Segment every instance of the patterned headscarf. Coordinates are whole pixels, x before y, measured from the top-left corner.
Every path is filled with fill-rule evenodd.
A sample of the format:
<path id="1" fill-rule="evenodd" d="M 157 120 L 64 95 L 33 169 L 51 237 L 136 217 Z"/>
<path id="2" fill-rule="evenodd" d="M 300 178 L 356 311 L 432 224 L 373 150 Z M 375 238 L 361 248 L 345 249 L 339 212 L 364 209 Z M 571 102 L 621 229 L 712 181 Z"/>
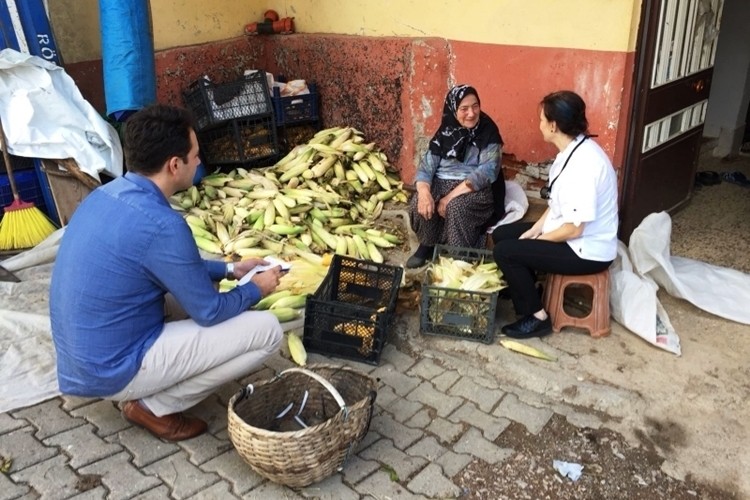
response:
<path id="1" fill-rule="evenodd" d="M 475 95 L 479 104 L 479 97 L 477 92 L 473 87 L 466 85 L 457 85 L 450 90 L 446 96 L 443 111 L 441 125 L 430 142 L 429 147 L 430 152 L 442 158 L 453 158 L 463 162 L 465 156 L 467 144 L 472 144 L 481 150 L 491 143 L 503 144 L 498 128 L 491 118 L 485 112 L 480 112 L 480 117 L 476 125 L 471 129 L 463 127 L 458 121 L 456 116 L 458 107 L 463 99 L 468 95 Z"/>

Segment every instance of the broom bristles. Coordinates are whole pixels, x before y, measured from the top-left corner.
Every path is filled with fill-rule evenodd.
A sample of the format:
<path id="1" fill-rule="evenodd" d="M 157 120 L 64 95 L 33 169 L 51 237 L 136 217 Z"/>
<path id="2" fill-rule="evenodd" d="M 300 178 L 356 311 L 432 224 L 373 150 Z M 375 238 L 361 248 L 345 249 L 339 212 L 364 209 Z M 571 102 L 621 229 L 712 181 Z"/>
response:
<path id="1" fill-rule="evenodd" d="M 17 199 L 4 209 L 5 213 L 0 222 L 0 250 L 19 250 L 33 247 L 40 243 L 57 229 L 41 210 L 35 207 L 33 203 L 22 201 Z"/>

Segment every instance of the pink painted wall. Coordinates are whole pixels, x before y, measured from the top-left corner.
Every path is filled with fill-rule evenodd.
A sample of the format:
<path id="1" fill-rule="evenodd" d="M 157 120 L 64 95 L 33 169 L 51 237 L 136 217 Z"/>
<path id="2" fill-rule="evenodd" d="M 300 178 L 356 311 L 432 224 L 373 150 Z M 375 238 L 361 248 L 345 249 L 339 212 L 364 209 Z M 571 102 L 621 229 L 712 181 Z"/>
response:
<path id="1" fill-rule="evenodd" d="M 324 126 L 351 125 L 363 131 L 368 140 L 376 142 L 399 169 L 405 182 L 412 182 L 418 160 L 439 123 L 445 93 L 452 83 L 470 83 L 478 89 L 483 107 L 498 123 L 506 143 L 506 177 L 517 177 L 531 189 L 542 183 L 533 164 L 554 158 L 555 150 L 542 141 L 538 129 L 538 101 L 553 90 L 568 89 L 579 92 L 587 102 L 590 127 L 617 167 L 621 166 L 626 142 L 633 63 L 633 53 L 501 45 L 450 41 L 439 38 L 365 37 L 345 35 L 298 34 L 292 35 L 241 37 L 220 42 L 161 51 L 155 56 L 159 102 L 182 104 L 181 93 L 192 81 L 205 73 L 218 82 L 236 79 L 247 68 L 262 69 L 291 78 L 301 78 L 317 83 L 321 98 L 321 115 Z M 101 66 L 100 60 L 66 66 L 91 103 L 103 103 L 101 83 L 92 81 L 94 71 Z"/>
<path id="2" fill-rule="evenodd" d="M 621 110 L 623 101 L 628 102 L 630 81 L 625 75 L 633 66 L 628 66 L 626 53 L 570 49 L 488 45 L 459 42 L 452 42 L 456 80 L 470 82 L 478 89 L 481 97 L 483 110 L 490 114 L 499 125 L 506 144 L 505 150 L 528 162 L 546 161 L 557 153 L 554 147 L 543 142 L 539 130 L 539 102 L 549 92 L 565 89 L 579 93 L 587 103 L 587 115 L 592 133 L 600 135 L 597 140 L 611 156 L 617 157 L 617 137 L 621 130 Z"/>

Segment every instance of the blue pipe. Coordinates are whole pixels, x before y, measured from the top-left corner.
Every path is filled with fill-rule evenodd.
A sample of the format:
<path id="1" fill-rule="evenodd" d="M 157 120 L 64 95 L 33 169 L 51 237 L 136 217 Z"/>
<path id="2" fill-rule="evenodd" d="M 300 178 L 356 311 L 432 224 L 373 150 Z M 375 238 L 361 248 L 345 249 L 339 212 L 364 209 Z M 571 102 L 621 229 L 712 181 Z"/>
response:
<path id="1" fill-rule="evenodd" d="M 134 112 L 146 106 L 156 102 L 156 86 L 154 52 L 150 27 L 149 0 L 99 0 L 100 21 L 105 98 L 108 116 L 121 121 Z"/>

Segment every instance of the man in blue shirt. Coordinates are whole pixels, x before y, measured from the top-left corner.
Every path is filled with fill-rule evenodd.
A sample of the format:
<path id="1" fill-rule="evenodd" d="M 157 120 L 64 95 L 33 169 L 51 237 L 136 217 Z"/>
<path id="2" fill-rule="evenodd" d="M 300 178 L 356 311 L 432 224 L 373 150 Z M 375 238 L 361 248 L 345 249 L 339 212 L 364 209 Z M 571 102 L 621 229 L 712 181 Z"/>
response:
<path id="1" fill-rule="evenodd" d="M 252 259 L 232 264 L 201 259 L 187 224 L 166 200 L 172 195 L 191 186 L 200 159 L 191 115 L 183 109 L 154 104 L 129 118 L 125 134 L 125 151 L 128 173 L 92 192 L 77 209 L 65 231 L 53 271 L 50 295 L 52 333 L 56 349 L 59 389 L 66 394 L 123 401 L 123 417 L 162 438 L 175 441 L 195 437 L 206 430 L 206 422 L 181 413 L 201 401 L 221 385 L 253 371 L 277 350 L 283 334 L 278 321 L 271 313 L 247 310 L 277 287 L 281 271 L 278 267 L 255 275 L 250 282 L 227 293 L 219 293 L 213 283 L 229 275 L 238 279 L 264 260 Z"/>

